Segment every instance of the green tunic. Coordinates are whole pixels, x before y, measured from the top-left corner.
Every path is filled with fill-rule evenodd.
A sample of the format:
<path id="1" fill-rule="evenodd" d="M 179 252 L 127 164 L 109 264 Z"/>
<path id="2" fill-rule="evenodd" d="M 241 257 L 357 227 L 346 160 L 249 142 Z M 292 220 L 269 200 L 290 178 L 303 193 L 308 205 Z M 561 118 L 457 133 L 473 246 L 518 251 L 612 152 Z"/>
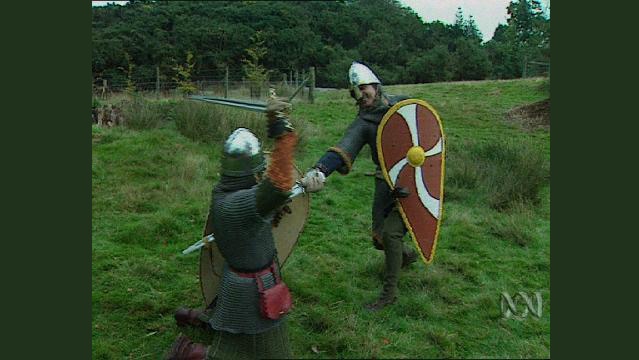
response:
<path id="1" fill-rule="evenodd" d="M 385 113 L 396 103 L 408 98 L 404 96 L 385 96 L 390 104 L 386 105 L 380 102 L 377 106 L 371 109 L 361 109 L 336 146 L 331 148 L 318 162 L 316 166 L 327 176 L 334 170 L 342 174 L 346 174 L 350 172 L 352 165 L 362 148 L 366 145 L 370 146 L 372 160 L 376 166 L 375 192 L 372 209 L 373 234 L 381 239 L 384 220 L 390 213 L 394 206 L 394 200 L 390 195 L 390 188 L 382 177 L 377 150 L 377 128 Z"/>
<path id="2" fill-rule="evenodd" d="M 372 160 L 376 166 L 375 187 L 372 211 L 372 228 L 373 242 L 382 247 L 385 253 L 385 264 L 383 296 L 390 298 L 395 296 L 403 257 L 413 253 L 412 249 L 405 244 L 402 240 L 407 231 L 400 214 L 395 205 L 395 201 L 390 192 L 390 188 L 382 176 L 377 151 L 377 128 L 383 117 L 390 108 L 398 102 L 407 98 L 402 96 L 389 96 L 383 95 L 388 101 L 388 106 L 379 100 L 376 106 L 371 109 L 361 109 L 337 145 L 329 149 L 316 165 L 327 177 L 335 170 L 344 175 L 350 172 L 353 163 L 364 145 L 370 146 Z"/>

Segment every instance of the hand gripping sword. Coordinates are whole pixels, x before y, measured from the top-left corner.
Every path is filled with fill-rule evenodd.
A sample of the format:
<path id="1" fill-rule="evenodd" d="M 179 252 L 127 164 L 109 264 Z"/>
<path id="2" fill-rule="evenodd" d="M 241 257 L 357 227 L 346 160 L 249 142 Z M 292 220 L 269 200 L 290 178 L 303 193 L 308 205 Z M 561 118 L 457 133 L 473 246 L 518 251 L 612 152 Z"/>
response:
<path id="1" fill-rule="evenodd" d="M 183 256 L 193 252 L 198 250 L 205 246 L 214 242 L 215 238 L 213 234 L 209 234 L 196 242 L 190 246 L 186 249 L 182 251 Z M 291 194 L 289 195 L 289 199 L 299 196 L 306 193 L 306 191 L 302 184 L 298 180 L 291 190 Z"/>

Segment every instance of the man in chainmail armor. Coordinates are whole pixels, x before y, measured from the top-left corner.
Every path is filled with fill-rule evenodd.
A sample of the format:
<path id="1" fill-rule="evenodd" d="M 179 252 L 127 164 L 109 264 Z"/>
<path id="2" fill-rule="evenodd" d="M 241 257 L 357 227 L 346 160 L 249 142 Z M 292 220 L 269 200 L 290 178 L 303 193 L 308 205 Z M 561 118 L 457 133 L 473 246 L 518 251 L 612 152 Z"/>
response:
<path id="1" fill-rule="evenodd" d="M 393 105 L 407 97 L 387 95 L 383 90 L 379 79 L 369 68 L 354 61 L 349 70 L 350 94 L 357 102 L 359 110 L 357 115 L 338 144 L 328 150 L 302 180 L 308 192 L 314 192 L 322 189 L 326 178 L 335 171 L 343 175 L 348 174 L 358 154 L 364 145 L 368 144 L 371 151 L 372 159 L 376 166 L 374 199 L 372 209 L 372 240 L 376 248 L 384 251 L 385 257 L 384 285 L 380 297 L 374 302 L 366 307 L 370 310 L 378 310 L 396 301 L 400 269 L 409 265 L 417 259 L 417 253 L 403 242 L 403 238 L 407 231 L 395 203 L 395 198 L 408 196 L 405 189 L 397 188 L 392 192 L 384 179 L 380 169 L 376 142 L 377 128 L 384 115 Z"/>
<path id="2" fill-rule="evenodd" d="M 169 359 L 242 359 L 291 358 L 285 314 L 290 306 L 290 294 L 281 280 L 272 230 L 272 221 L 277 212 L 288 200 L 293 183 L 293 154 L 297 138 L 288 119 L 290 104 L 272 97 L 267 104 L 268 136 L 276 140 L 270 158 L 268 169 L 258 140 L 248 129 L 240 128 L 235 130 L 224 143 L 221 165 L 221 179 L 213 189 L 209 220 L 213 226 L 217 246 L 226 261 L 216 303 L 206 317 L 201 311 L 182 309 L 175 314 L 178 323 L 200 326 L 214 331 L 212 344 L 208 346 L 193 342 L 183 335 L 176 340 L 168 356 Z M 289 301 L 287 306 L 281 304 L 282 291 L 270 305 L 283 306 L 281 311 L 268 315 L 262 303 L 265 299 L 263 294 L 276 289 L 285 291 Z"/>

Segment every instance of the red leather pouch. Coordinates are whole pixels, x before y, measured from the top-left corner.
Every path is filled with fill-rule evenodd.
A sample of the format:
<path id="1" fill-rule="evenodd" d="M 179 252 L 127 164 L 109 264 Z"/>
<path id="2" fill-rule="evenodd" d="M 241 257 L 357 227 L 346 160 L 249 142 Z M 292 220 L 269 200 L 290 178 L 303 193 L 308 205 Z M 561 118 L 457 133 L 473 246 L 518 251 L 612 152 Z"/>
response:
<path id="1" fill-rule="evenodd" d="M 288 287 L 280 278 L 272 267 L 271 269 L 274 276 L 276 284 L 272 287 L 268 289 L 264 289 L 264 285 L 260 276 L 255 277 L 257 283 L 260 299 L 260 308 L 262 316 L 268 319 L 277 320 L 289 312 L 292 306 L 292 298 Z"/>

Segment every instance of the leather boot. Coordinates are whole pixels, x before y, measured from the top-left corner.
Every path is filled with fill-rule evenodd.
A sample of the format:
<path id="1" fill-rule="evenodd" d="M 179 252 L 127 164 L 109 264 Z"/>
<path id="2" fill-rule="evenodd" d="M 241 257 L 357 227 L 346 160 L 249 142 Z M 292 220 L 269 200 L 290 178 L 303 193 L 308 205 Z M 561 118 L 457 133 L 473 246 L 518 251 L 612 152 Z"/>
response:
<path id="1" fill-rule="evenodd" d="M 405 268 L 409 266 L 417 260 L 418 256 L 418 254 L 413 250 L 409 248 L 404 245 L 404 247 L 402 255 L 402 263 L 401 268 Z"/>
<path id="2" fill-rule="evenodd" d="M 404 234 L 404 225 L 398 213 L 392 213 L 393 217 L 389 216 L 385 221 L 382 236 L 384 248 L 385 261 L 384 278 L 384 282 L 383 289 L 378 299 L 373 303 L 366 306 L 367 310 L 376 311 L 382 308 L 395 302 L 397 297 L 397 291 L 400 272 L 402 264 L 403 247 L 402 238 Z"/>
<path id="3" fill-rule="evenodd" d="M 181 334 L 174 342 L 170 351 L 166 359 L 169 360 L 204 360 L 206 359 L 208 347 L 202 344 L 192 342 L 189 338 Z"/>
<path id="4" fill-rule="evenodd" d="M 203 312 L 202 310 L 185 308 L 180 308 L 175 312 L 174 317 L 178 326 L 191 326 L 201 328 L 207 328 L 208 324 L 200 319 Z"/>
<path id="5" fill-rule="evenodd" d="M 397 299 L 397 291 L 396 287 L 393 288 L 385 286 L 381 293 L 379 298 L 374 302 L 365 306 L 367 310 L 372 311 L 377 311 L 382 309 L 386 306 L 395 303 Z"/>
<path id="6" fill-rule="evenodd" d="M 378 236 L 374 233 L 373 232 L 372 241 L 373 245 L 375 249 L 380 250 L 384 250 L 383 240 Z"/>

